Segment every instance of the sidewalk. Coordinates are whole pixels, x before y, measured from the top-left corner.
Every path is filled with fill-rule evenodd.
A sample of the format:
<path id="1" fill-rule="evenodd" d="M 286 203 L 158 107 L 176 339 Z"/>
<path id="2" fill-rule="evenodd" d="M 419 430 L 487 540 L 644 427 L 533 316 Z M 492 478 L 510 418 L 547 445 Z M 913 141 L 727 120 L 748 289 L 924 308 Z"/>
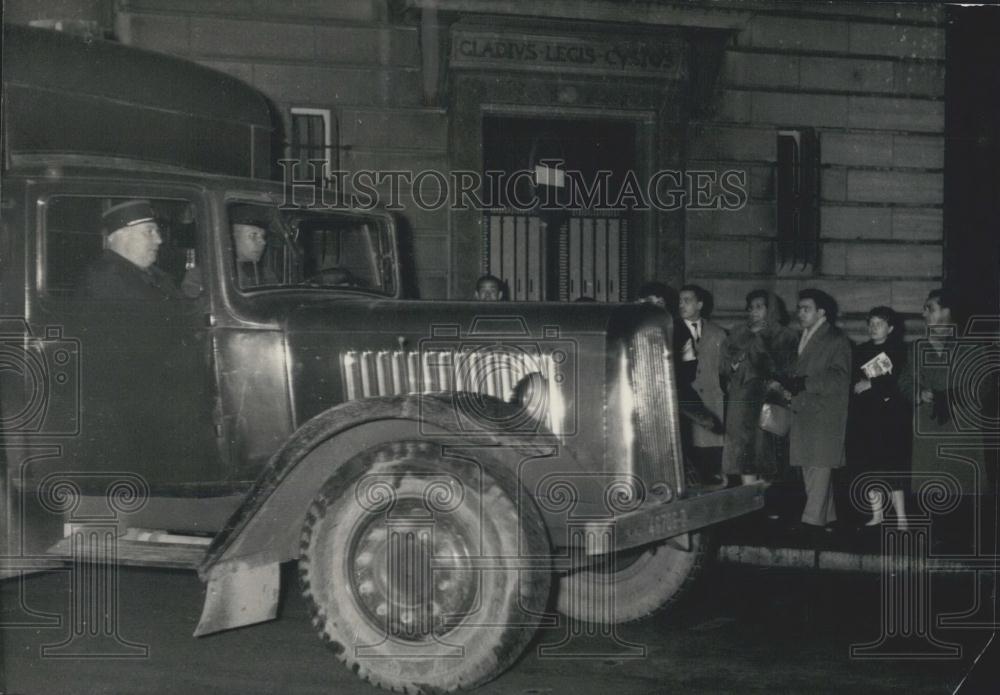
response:
<path id="1" fill-rule="evenodd" d="M 794 495 L 771 495 L 764 510 L 720 524 L 716 529 L 719 561 L 764 566 L 867 572 L 890 571 L 901 566 L 926 567 L 936 572 L 997 571 L 1000 561 L 993 539 L 992 520 L 988 513 L 980 524 L 980 539 L 976 539 L 971 515 L 929 521 L 911 520 L 908 531 L 899 531 L 893 518 L 878 526 L 867 527 L 863 524 L 869 517 L 851 513 L 841 515 L 842 520 L 826 528 L 807 526 L 799 523 L 797 512 L 801 507 Z"/>

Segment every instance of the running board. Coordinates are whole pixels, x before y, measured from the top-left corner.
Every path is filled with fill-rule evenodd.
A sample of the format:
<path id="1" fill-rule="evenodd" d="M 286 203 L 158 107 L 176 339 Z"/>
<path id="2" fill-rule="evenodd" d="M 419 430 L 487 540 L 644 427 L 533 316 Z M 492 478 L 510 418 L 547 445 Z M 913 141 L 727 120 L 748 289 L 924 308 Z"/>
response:
<path id="1" fill-rule="evenodd" d="M 48 549 L 45 554 L 74 562 L 105 562 L 118 565 L 186 569 L 197 569 L 203 560 L 210 538 L 190 537 L 130 528 L 124 536 L 116 536 L 103 528 L 89 529 L 85 526 L 75 526 L 69 529 L 69 534 Z"/>

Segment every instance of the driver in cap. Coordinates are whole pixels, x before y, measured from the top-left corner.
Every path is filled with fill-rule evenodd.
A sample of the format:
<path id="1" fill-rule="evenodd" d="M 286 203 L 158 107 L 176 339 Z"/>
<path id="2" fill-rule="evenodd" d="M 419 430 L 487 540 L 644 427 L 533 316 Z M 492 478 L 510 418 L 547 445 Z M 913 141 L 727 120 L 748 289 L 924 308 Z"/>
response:
<path id="1" fill-rule="evenodd" d="M 82 289 L 87 296 L 100 299 L 153 300 L 177 299 L 182 296 L 171 277 L 155 265 L 159 248 L 162 242 L 154 211 L 148 200 L 131 200 L 113 206 L 102 214 L 102 224 L 105 237 L 105 246 L 100 256 L 87 270 L 83 278 Z"/>

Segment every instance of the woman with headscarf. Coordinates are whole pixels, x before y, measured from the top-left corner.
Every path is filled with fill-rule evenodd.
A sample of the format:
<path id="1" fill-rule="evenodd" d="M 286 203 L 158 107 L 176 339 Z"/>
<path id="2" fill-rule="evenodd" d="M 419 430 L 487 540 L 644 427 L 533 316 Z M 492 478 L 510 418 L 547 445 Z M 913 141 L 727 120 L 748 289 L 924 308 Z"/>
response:
<path id="1" fill-rule="evenodd" d="M 899 379 L 907 365 L 907 349 L 903 341 L 903 327 L 897 312 L 886 306 L 876 306 L 868 312 L 867 322 L 870 340 L 855 347 L 850 407 L 848 445 L 852 461 L 864 472 L 886 472 L 884 489 L 890 491 L 890 499 L 900 527 L 906 527 L 903 473 L 909 472 L 911 444 L 911 417 L 909 400 L 900 388 Z M 874 487 L 867 493 L 873 516 L 865 525 L 874 526 L 883 523 L 887 501 L 883 490 Z"/>
<path id="2" fill-rule="evenodd" d="M 723 455 L 723 474 L 739 475 L 744 484 L 755 482 L 761 477 L 772 478 L 779 473 L 786 443 L 783 438 L 759 428 L 761 410 L 764 402 L 783 403 L 780 386 L 776 381 L 790 373 L 796 354 L 798 338 L 795 332 L 787 326 L 788 317 L 782 301 L 773 293 L 761 289 L 752 291 L 746 295 L 747 321 L 733 328 L 722 346 L 719 359 L 720 381 L 726 393 L 725 436 Z"/>

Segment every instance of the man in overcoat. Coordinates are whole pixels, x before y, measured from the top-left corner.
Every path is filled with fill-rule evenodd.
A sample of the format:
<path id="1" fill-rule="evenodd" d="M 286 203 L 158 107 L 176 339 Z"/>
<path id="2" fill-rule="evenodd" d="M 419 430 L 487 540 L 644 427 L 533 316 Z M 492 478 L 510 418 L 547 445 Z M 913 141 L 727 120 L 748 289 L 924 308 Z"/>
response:
<path id="1" fill-rule="evenodd" d="M 807 497 L 801 520 L 804 524 L 822 527 L 836 520 L 831 476 L 833 469 L 845 466 L 845 439 L 851 371 L 851 344 L 845 334 L 833 324 L 836 317 L 836 304 L 832 297 L 818 289 L 804 289 L 799 293 L 798 318 L 802 329 L 795 368 L 785 387 L 791 398 L 792 421 L 790 433 L 790 465 L 801 467 Z"/>
<path id="2" fill-rule="evenodd" d="M 719 362 L 721 347 L 726 335 L 725 329 L 706 318 L 711 310 L 711 294 L 699 285 L 689 284 L 682 287 L 679 293 L 679 313 L 690 336 L 687 343 L 682 346 L 681 359 L 689 356 L 694 365 L 691 387 L 699 400 L 714 417 L 717 423 L 721 423 L 724 416 L 724 397 L 719 378 Z M 693 423 L 691 429 L 691 456 L 703 482 L 712 483 L 722 482 L 721 472 L 723 436 L 720 426 L 707 427 L 703 424 Z"/>

